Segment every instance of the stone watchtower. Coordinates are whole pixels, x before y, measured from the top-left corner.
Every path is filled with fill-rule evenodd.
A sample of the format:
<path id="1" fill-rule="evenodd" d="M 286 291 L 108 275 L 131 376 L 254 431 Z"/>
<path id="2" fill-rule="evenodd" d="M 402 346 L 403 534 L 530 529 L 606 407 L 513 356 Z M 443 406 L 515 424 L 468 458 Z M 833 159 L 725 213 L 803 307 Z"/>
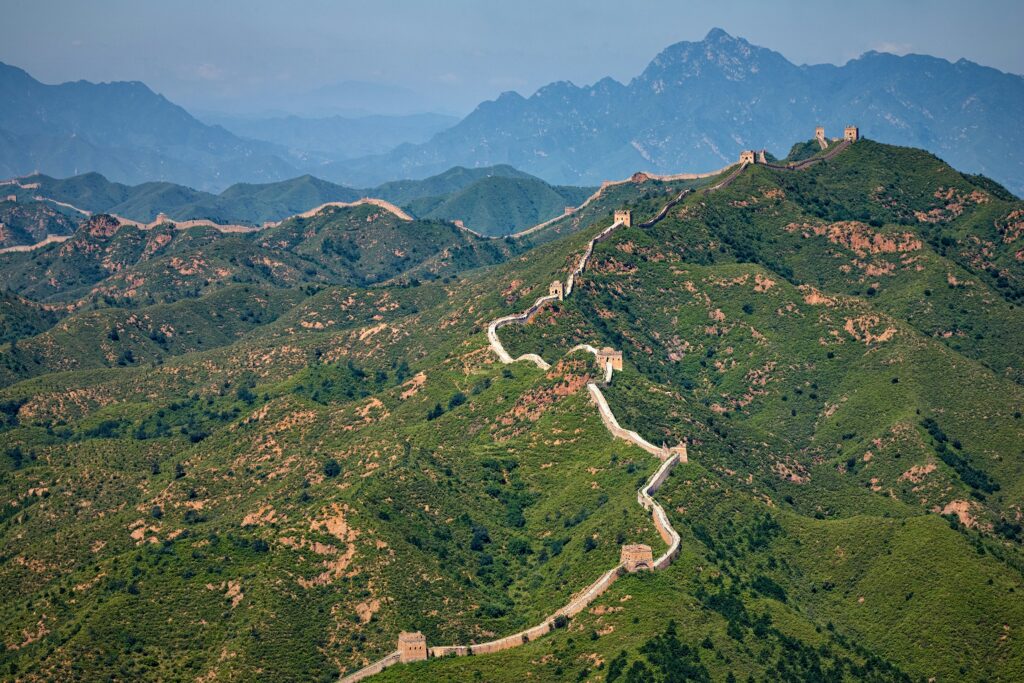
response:
<path id="1" fill-rule="evenodd" d="M 651 547 L 644 544 L 626 544 L 621 547 L 620 558 L 620 562 L 624 567 L 626 571 L 632 573 L 641 570 L 652 570 L 654 565 L 653 554 Z"/>
<path id="2" fill-rule="evenodd" d="M 826 141 L 825 132 L 825 128 L 822 126 L 817 126 L 815 129 L 815 139 L 819 141 Z"/>
<path id="3" fill-rule="evenodd" d="M 661 459 L 666 460 L 674 455 L 677 455 L 679 462 L 688 463 L 688 455 L 686 442 L 670 447 L 663 443 L 661 449 Z"/>
<path id="4" fill-rule="evenodd" d="M 563 215 L 569 215 L 573 213 L 576 209 L 575 207 L 571 206 L 565 206 L 563 210 Z"/>
<path id="5" fill-rule="evenodd" d="M 605 368 L 610 364 L 613 369 L 617 371 L 621 371 L 623 366 L 623 355 L 622 351 L 618 351 L 608 347 L 604 347 L 597 352 L 596 359 L 600 367 Z"/>
<path id="6" fill-rule="evenodd" d="M 426 660 L 428 655 L 425 636 L 420 632 L 403 632 L 399 633 L 398 642 L 398 650 L 400 657 L 400 662 L 405 663 Z"/>
<path id="7" fill-rule="evenodd" d="M 627 227 L 631 227 L 631 211 L 627 210 L 616 210 L 614 213 L 614 222 L 620 222 Z"/>
<path id="8" fill-rule="evenodd" d="M 562 301 L 564 297 L 563 283 L 559 280 L 554 280 L 549 286 L 549 296 L 556 296 L 559 301 Z"/>
<path id="9" fill-rule="evenodd" d="M 740 154 L 739 159 L 739 163 L 744 164 L 755 164 L 755 152 L 752 150 L 743 150 Z"/>
<path id="10" fill-rule="evenodd" d="M 844 140 L 852 142 L 859 140 L 859 130 L 856 126 L 848 125 L 844 130 Z"/>

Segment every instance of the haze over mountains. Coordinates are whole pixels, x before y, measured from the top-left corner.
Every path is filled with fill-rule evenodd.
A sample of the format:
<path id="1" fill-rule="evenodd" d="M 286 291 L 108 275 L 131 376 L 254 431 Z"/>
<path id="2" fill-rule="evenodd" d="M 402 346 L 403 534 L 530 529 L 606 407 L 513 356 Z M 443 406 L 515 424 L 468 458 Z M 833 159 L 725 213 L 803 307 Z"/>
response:
<path id="1" fill-rule="evenodd" d="M 625 85 L 608 78 L 587 87 L 556 81 L 527 98 L 511 91 L 481 105 L 458 124 L 422 140 L 449 121 L 445 117 L 391 117 L 364 119 L 219 119 L 231 129 L 207 125 L 140 83 L 43 85 L 15 66 L 0 65 L 0 175 L 21 175 L 37 170 L 60 177 L 93 170 L 121 183 L 166 180 L 217 191 L 235 182 L 269 182 L 308 173 L 346 185 L 367 186 L 398 178 L 422 178 L 456 166 L 509 164 L 556 184 L 592 184 L 643 169 L 660 172 L 711 170 L 734 160 L 740 149 L 765 147 L 780 156 L 815 125 L 824 124 L 833 135 L 846 123 L 856 122 L 867 136 L 884 142 L 925 147 L 967 171 L 988 174 L 1019 194 L 1024 191 L 1024 159 L 1004 153 L 1023 142 L 1017 118 L 1024 105 L 1024 79 L 970 62 L 870 52 L 843 65 L 796 66 L 778 53 L 714 28 L 701 42 L 681 42 L 664 49 L 641 74 Z"/>
<path id="2" fill-rule="evenodd" d="M 584 88 L 565 81 L 549 84 L 527 99 L 512 91 L 480 106 L 457 125 L 422 145 L 401 148 L 383 157 L 364 160 L 354 170 L 385 176 L 413 176 L 457 163 L 508 163 L 556 183 L 592 183 L 642 168 L 662 172 L 715 169 L 734 160 L 741 148 L 764 148 L 783 155 L 791 140 L 806 137 L 806 131 L 821 123 L 835 136 L 846 123 L 856 122 L 868 136 L 886 142 L 926 148 L 966 170 L 988 174 L 1020 193 L 1024 187 L 1024 161 L 1002 151 L 1020 145 L 1019 113 L 1024 105 L 1024 79 L 960 59 L 957 63 L 920 55 L 899 56 L 870 52 L 844 65 L 796 66 L 777 53 L 714 28 L 702 42 L 681 42 L 664 49 L 641 74 L 625 85 L 607 78 Z"/>

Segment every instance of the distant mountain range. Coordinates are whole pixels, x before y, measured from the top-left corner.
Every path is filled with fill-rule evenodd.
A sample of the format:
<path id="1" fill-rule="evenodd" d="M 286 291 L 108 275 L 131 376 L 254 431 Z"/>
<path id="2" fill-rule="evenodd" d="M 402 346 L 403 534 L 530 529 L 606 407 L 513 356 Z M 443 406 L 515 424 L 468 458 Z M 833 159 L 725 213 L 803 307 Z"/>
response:
<path id="1" fill-rule="evenodd" d="M 702 42 L 680 42 L 665 49 L 628 86 L 607 78 L 585 88 L 563 81 L 545 86 L 527 99 L 512 91 L 481 105 L 457 125 L 442 132 L 425 144 L 403 146 L 389 153 L 348 165 L 351 178 L 418 177 L 450 166 L 507 163 L 555 183 L 594 183 L 642 169 L 664 172 L 712 170 L 734 160 L 743 148 L 765 148 L 783 157 L 793 139 L 806 139 L 816 125 L 826 125 L 828 135 L 840 135 L 842 125 L 857 123 L 867 137 L 890 143 L 926 148 L 965 170 L 990 175 L 1018 194 L 1024 193 L 1024 157 L 1005 153 L 1024 142 L 1020 111 L 1024 111 L 1024 78 L 962 60 L 956 62 L 920 55 L 899 56 L 870 52 L 841 66 L 827 65 L 797 66 L 778 53 L 714 28 Z"/>
<path id="2" fill-rule="evenodd" d="M 657 172 L 704 171 L 732 162 L 743 148 L 764 148 L 783 157 L 791 140 L 808 138 L 815 125 L 825 125 L 832 136 L 846 123 L 857 123 L 865 136 L 887 143 L 924 147 L 969 172 L 984 173 L 1024 195 L 1024 159 L 1005 150 L 1020 148 L 1024 135 L 1019 123 L 1024 104 L 1024 78 L 962 60 L 953 63 L 929 56 L 868 53 L 843 65 L 795 65 L 780 54 L 714 28 L 701 42 L 681 42 L 664 49 L 641 74 L 625 85 L 607 77 L 585 88 L 566 82 L 551 83 L 527 98 L 511 91 L 483 104 L 460 122 L 414 145 L 446 122 L 393 116 L 375 119 L 276 119 L 245 123 L 224 121 L 236 132 L 203 123 L 140 83 L 43 85 L 15 66 L 0 66 L 0 175 L 21 175 L 36 170 L 61 177 L 95 170 L 114 180 L 131 183 L 160 179 L 216 191 L 236 182 L 270 182 L 308 173 L 347 185 L 368 186 L 397 178 L 423 178 L 455 166 L 480 167 L 507 163 L 556 184 L 591 184 L 644 169 Z M 352 155 L 378 151 L 395 143 L 394 150 L 353 159 Z"/>
<path id="3" fill-rule="evenodd" d="M 136 183 L 156 179 L 179 182 L 203 188 L 219 188 L 238 181 L 273 181 L 296 175 L 295 166 L 284 158 L 286 152 L 266 143 L 244 140 L 217 126 L 207 126 L 138 81 L 95 84 L 83 81 L 53 85 L 42 84 L 17 67 L 0 63 L 0 175 L 21 175 L 35 170 L 62 177 L 94 170 L 117 180 Z"/>

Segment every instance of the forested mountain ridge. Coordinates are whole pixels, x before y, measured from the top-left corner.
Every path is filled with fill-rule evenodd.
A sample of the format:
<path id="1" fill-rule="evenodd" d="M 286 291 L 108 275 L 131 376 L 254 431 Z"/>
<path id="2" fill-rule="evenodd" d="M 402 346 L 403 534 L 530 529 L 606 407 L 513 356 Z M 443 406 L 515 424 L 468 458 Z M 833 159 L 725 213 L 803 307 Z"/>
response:
<path id="1" fill-rule="evenodd" d="M 147 224 L 164 215 L 176 221 L 207 220 L 220 225 L 262 226 L 294 216 L 330 202 L 350 203 L 369 196 L 404 206 L 410 213 L 423 218 L 459 220 L 482 233 L 499 236 L 523 229 L 561 214 L 566 206 L 576 206 L 593 192 L 593 188 L 553 186 L 507 165 L 483 168 L 454 167 L 435 176 L 419 180 L 392 181 L 374 188 L 358 189 L 342 186 L 308 175 L 278 182 L 261 184 L 236 183 L 217 195 L 168 182 L 152 182 L 131 186 L 109 181 L 97 172 L 59 179 L 39 174 L 16 179 L 0 187 L 16 201 L 0 203 L 0 212 L 10 213 L 6 232 L 0 233 L 0 247 L 31 245 L 48 235 L 67 235 L 90 213 L 106 213 Z M 19 227 L 27 222 L 18 216 L 30 211 L 40 215 L 33 228 L 27 231 Z M 500 182 L 501 192 L 493 186 Z"/>

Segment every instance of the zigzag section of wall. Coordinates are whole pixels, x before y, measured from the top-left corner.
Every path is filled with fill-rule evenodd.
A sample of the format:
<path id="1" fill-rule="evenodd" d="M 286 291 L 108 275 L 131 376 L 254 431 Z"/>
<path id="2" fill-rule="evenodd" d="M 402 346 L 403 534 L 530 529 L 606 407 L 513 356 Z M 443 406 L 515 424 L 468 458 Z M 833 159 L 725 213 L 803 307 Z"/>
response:
<path id="1" fill-rule="evenodd" d="M 665 569 L 679 556 L 682 540 L 671 524 L 664 510 L 654 496 L 677 464 L 688 462 L 688 453 L 685 443 L 672 448 L 655 446 L 634 431 L 621 427 L 597 384 L 590 381 L 587 388 L 605 426 L 612 435 L 635 445 L 661 460 L 661 465 L 637 493 L 637 502 L 651 513 L 655 527 L 667 548 L 653 563 L 653 570 Z M 625 572 L 625 564 L 620 562 L 538 625 L 514 634 L 482 644 L 437 646 L 428 649 L 430 657 L 460 656 L 492 653 L 523 645 L 552 631 L 559 616 L 571 617 L 583 610 Z M 560 299 L 555 293 L 538 298 L 526 311 L 498 318 L 489 324 L 487 334 L 491 348 L 502 364 L 526 360 L 547 371 L 551 365 L 533 352 L 513 359 L 501 343 L 497 330 L 507 324 L 526 324 L 549 302 Z M 573 290 L 576 278 L 585 271 L 596 244 L 607 238 L 624 223 L 618 220 L 591 239 L 563 287 L 564 296 L 569 296 Z M 393 653 L 341 679 L 341 683 L 356 683 L 399 661 L 398 653 Z M 764 165 L 784 170 L 799 170 L 834 156 L 850 145 L 849 140 L 836 145 L 820 157 L 788 166 Z M 651 227 L 665 217 L 670 209 L 693 191 L 687 188 L 662 208 L 654 218 L 639 225 L 644 228 Z M 728 186 L 751 164 L 741 163 L 723 180 L 703 190 L 704 195 Z M 568 352 L 585 351 L 600 358 L 598 349 L 588 344 L 579 344 Z M 604 370 L 604 384 L 611 382 L 612 369 L 609 363 Z M 691 174 L 664 177 L 678 179 Z M 581 207 L 600 194 L 600 190 Z"/>
<path id="2" fill-rule="evenodd" d="M 634 431 L 622 428 L 609 407 L 599 387 L 591 381 L 587 387 L 604 424 L 614 436 L 634 444 L 663 461 L 660 467 L 638 493 L 638 503 L 652 514 L 652 521 L 668 549 L 652 564 L 655 571 L 667 567 L 679 555 L 680 537 L 671 525 L 663 509 L 652 496 L 678 463 L 687 461 L 686 445 L 670 449 L 656 447 Z M 573 617 L 608 589 L 625 571 L 624 563 L 620 562 L 571 599 L 569 603 L 550 615 L 540 624 L 509 636 L 479 644 L 429 647 L 430 657 L 457 656 L 485 654 L 520 646 L 553 631 L 558 617 Z M 526 311 L 492 320 L 488 327 L 487 334 L 490 346 L 500 361 L 505 364 L 526 360 L 547 371 L 551 365 L 533 352 L 513 359 L 501 342 L 496 331 L 509 324 L 526 324 L 549 302 L 560 299 L 557 295 L 540 296 Z M 570 295 L 577 277 L 585 271 L 597 243 L 606 239 L 624 223 L 620 220 L 605 228 L 590 240 L 564 286 L 564 296 Z M 340 683 L 356 683 L 382 670 L 381 659 L 343 678 Z M 670 209 L 691 191 L 685 190 L 672 200 L 651 220 L 643 223 L 641 227 L 650 227 L 665 217 Z M 598 350 L 591 345 L 582 344 L 572 348 L 569 353 L 581 350 L 600 356 Z M 603 370 L 605 384 L 611 381 L 612 367 L 609 362 Z M 743 168 L 742 164 L 727 180 L 731 181 Z"/>

